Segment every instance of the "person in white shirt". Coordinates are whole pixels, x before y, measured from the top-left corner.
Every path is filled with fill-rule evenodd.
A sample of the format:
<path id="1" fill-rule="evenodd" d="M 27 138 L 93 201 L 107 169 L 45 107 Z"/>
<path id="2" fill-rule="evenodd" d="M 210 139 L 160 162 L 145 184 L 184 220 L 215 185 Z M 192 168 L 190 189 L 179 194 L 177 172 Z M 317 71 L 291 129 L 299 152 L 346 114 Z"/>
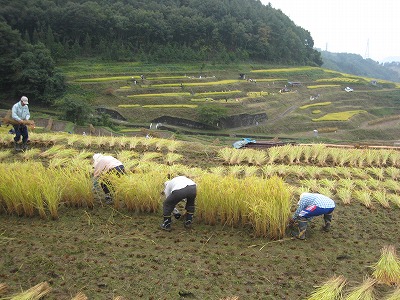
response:
<path id="1" fill-rule="evenodd" d="M 19 102 L 15 103 L 12 108 L 12 118 L 19 123 L 13 126 L 15 133 L 14 142 L 14 146 L 16 151 L 20 151 L 19 143 L 22 135 L 22 150 L 27 150 L 27 144 L 29 136 L 28 133 L 28 129 L 26 125 L 23 121 L 30 119 L 30 114 L 28 106 L 29 102 L 27 96 L 22 96 Z"/>
<path id="2" fill-rule="evenodd" d="M 190 228 L 192 224 L 193 220 L 193 216 L 195 211 L 195 201 L 197 193 L 197 187 L 195 182 L 188 178 L 184 176 L 179 176 L 165 182 L 165 186 L 164 193 L 166 198 L 163 204 L 163 222 L 161 225 L 161 229 L 168 231 L 171 231 L 172 215 L 177 204 L 182 200 L 186 199 L 186 203 L 185 207 L 186 213 L 184 224 L 185 228 Z"/>
<path id="3" fill-rule="evenodd" d="M 329 231 L 330 229 L 333 213 L 336 205 L 334 201 L 330 198 L 324 195 L 316 193 L 302 193 L 299 200 L 297 209 L 294 213 L 292 218 L 290 222 L 292 226 L 297 220 L 298 228 L 292 232 L 292 235 L 302 240 L 306 239 L 306 231 L 308 223 L 313 217 L 323 215 L 324 221 L 323 231 Z"/>
<path id="4" fill-rule="evenodd" d="M 111 156 L 107 156 L 99 153 L 93 154 L 93 163 L 94 173 L 93 175 L 95 183 L 99 180 L 102 174 L 111 173 L 115 173 L 118 177 L 125 173 L 125 171 L 123 163 L 117 159 Z M 105 194 L 105 199 L 107 204 L 113 204 L 112 193 L 112 184 L 107 178 L 103 178 L 100 182 L 101 187 Z"/>

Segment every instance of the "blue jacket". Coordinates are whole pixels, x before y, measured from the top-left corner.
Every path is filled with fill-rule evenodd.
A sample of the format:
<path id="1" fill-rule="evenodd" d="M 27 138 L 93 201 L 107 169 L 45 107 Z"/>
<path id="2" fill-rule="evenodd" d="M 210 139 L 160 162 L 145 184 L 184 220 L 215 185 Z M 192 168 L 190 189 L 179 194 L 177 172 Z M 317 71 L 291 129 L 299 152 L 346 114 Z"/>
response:
<path id="1" fill-rule="evenodd" d="M 12 110 L 12 118 L 17 121 L 24 120 L 29 120 L 30 116 L 28 105 L 26 105 L 22 106 L 21 101 L 20 101 L 13 105 Z"/>

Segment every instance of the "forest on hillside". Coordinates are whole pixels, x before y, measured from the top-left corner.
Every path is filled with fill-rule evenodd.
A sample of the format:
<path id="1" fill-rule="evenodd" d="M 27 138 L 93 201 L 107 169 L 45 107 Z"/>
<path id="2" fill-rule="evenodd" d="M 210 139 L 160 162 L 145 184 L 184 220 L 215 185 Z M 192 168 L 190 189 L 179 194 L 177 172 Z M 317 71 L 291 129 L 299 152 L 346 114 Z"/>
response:
<path id="1" fill-rule="evenodd" d="M 117 1 L 105 0 L 61 0 L 0 0 L 0 23 L 6 24 L 20 33 L 24 41 L 34 45 L 42 42 L 50 51 L 53 59 L 73 59 L 79 57 L 95 57 L 114 60 L 170 62 L 179 61 L 215 61 L 221 63 L 243 60 L 290 64 L 320 66 L 322 63 L 320 53 L 313 48 L 314 42 L 309 32 L 293 23 L 282 11 L 274 9 L 271 5 L 264 5 L 258 0 L 124 0 Z"/>

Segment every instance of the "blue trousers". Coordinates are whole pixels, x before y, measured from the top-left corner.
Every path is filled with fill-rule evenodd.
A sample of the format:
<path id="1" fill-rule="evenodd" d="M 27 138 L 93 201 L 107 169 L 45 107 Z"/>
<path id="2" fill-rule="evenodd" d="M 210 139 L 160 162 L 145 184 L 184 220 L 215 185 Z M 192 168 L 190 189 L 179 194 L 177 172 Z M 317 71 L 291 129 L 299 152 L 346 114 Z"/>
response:
<path id="1" fill-rule="evenodd" d="M 299 217 L 311 219 L 313 217 L 321 215 L 329 214 L 333 212 L 334 208 L 321 208 L 315 205 L 311 205 L 302 210 L 299 214 Z"/>
<path id="2" fill-rule="evenodd" d="M 14 137 L 14 141 L 17 142 L 19 142 L 22 135 L 22 142 L 25 143 L 28 141 L 28 129 L 26 125 L 18 124 L 20 125 L 13 125 L 15 132 L 16 136 Z"/>

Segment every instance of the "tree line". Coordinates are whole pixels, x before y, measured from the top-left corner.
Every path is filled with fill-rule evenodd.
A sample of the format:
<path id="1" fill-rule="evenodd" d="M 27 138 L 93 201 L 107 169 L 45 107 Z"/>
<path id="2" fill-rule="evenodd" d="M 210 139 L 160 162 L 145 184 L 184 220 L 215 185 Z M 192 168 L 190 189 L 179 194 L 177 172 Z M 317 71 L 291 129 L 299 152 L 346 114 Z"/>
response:
<path id="1" fill-rule="evenodd" d="M 36 0 L 1 0 L 0 16 L 11 28 L 19 31 L 25 41 L 31 44 L 43 43 L 50 51 L 54 59 L 70 59 L 83 56 L 97 57 L 113 60 L 133 60 L 162 62 L 181 61 L 215 61 L 227 63 L 233 61 L 253 60 L 287 64 L 318 65 L 322 64 L 319 52 L 313 49 L 313 40 L 309 32 L 297 26 L 285 14 L 269 5 L 264 5 L 258 0 L 122 0 L 118 1 L 104 0 L 76 0 L 72 1 Z"/>

